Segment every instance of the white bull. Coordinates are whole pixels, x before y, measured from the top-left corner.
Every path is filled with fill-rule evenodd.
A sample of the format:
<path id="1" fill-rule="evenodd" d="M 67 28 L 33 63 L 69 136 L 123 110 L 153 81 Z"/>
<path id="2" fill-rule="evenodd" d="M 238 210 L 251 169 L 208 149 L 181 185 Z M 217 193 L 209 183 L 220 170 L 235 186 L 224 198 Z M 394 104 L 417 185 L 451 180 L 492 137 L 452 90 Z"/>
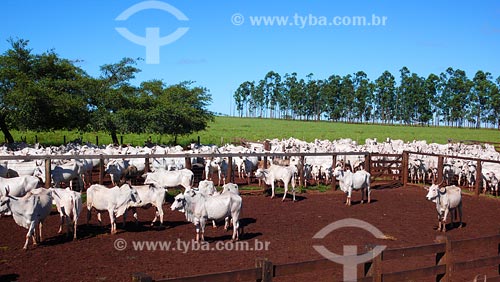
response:
<path id="1" fill-rule="evenodd" d="M 23 249 L 27 249 L 30 237 L 33 237 L 33 245 L 34 245 L 43 240 L 42 235 L 42 224 L 44 220 L 50 213 L 52 206 L 52 197 L 50 191 L 46 189 L 34 189 L 39 191 L 31 191 L 23 197 L 16 197 L 9 194 L 9 190 L 7 186 L 5 194 L 0 195 L 0 213 L 11 212 L 15 222 L 19 225 L 27 229 L 26 240 Z M 39 233 L 35 232 L 37 227 L 39 227 Z"/>
<path id="2" fill-rule="evenodd" d="M 77 240 L 77 228 L 78 218 L 82 210 L 82 201 L 80 192 L 72 191 L 69 187 L 65 189 L 59 188 L 48 188 L 51 190 L 53 198 L 53 203 L 56 207 L 60 215 L 60 225 L 58 233 L 62 233 L 62 229 L 65 221 L 67 226 L 67 234 L 69 238 L 70 232 L 73 231 L 73 240 Z M 73 230 L 71 230 L 71 222 L 73 225 Z"/>
<path id="3" fill-rule="evenodd" d="M 116 234 L 116 218 L 123 215 L 130 206 L 141 203 L 137 190 L 127 184 L 125 184 L 119 187 L 108 188 L 102 185 L 96 184 L 90 186 L 87 190 L 87 223 L 90 221 L 92 208 L 97 209 L 99 225 L 102 223 L 100 213 L 106 210 L 109 214 L 111 225 L 111 234 Z"/>
<path id="4" fill-rule="evenodd" d="M 180 185 L 189 190 L 192 186 L 194 178 L 194 175 L 192 171 L 188 169 L 182 169 L 180 170 L 168 171 L 164 170 L 160 170 L 150 173 L 146 173 L 141 177 L 145 178 L 144 184 L 153 185 L 157 187 L 162 188 L 176 187 Z"/>
<path id="5" fill-rule="evenodd" d="M 196 228 L 196 241 L 200 240 L 204 241 L 204 229 L 208 220 L 226 220 L 225 231 L 229 224 L 229 217 L 231 217 L 233 228 L 232 240 L 239 240 L 239 217 L 242 206 L 242 198 L 238 195 L 234 193 L 228 192 L 212 196 L 207 196 L 197 193 L 193 190 L 188 190 L 183 193 L 176 196 L 174 202 L 171 206 L 171 210 L 178 210 L 185 213 L 186 219 L 194 224 Z"/>
<path id="6" fill-rule="evenodd" d="M 446 232 L 446 223 L 447 217 L 449 212 L 452 212 L 451 216 L 452 226 L 454 221 L 454 211 L 458 211 L 460 219 L 459 224 L 459 229 L 462 225 L 462 207 L 461 188 L 454 185 L 452 186 L 447 186 L 443 188 L 439 188 L 439 184 L 434 184 L 428 188 L 426 188 L 428 191 L 426 198 L 436 203 L 436 208 L 438 215 L 438 231 Z"/>
<path id="7" fill-rule="evenodd" d="M 333 175 L 339 182 L 340 189 L 347 194 L 346 205 L 350 206 L 351 202 L 352 190 L 361 190 L 362 194 L 362 198 L 361 203 L 365 202 L 364 201 L 365 195 L 365 189 L 367 190 L 368 202 L 369 203 L 371 202 L 370 179 L 370 174 L 364 170 L 359 170 L 353 173 L 349 170 L 345 170 L 341 167 L 336 167 L 333 173 Z"/>
<path id="8" fill-rule="evenodd" d="M 291 180 L 293 199 L 295 202 L 295 167 L 290 166 L 281 166 L 272 164 L 268 169 L 263 169 L 259 168 L 255 173 L 255 177 L 263 180 L 267 185 L 271 185 L 272 193 L 271 198 L 274 198 L 275 194 L 275 181 L 283 180 L 284 185 L 284 195 L 282 201 L 286 199 L 288 188 L 288 184 Z"/>

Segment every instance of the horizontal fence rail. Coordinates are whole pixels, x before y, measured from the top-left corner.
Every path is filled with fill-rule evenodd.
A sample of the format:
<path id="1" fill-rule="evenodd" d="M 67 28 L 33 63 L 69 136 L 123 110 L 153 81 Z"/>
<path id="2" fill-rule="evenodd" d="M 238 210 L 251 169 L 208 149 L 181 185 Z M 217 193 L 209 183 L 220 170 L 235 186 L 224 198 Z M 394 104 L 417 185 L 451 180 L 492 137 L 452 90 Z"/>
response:
<path id="1" fill-rule="evenodd" d="M 456 272 L 463 271 L 469 271 L 476 268 L 497 267 L 497 276 L 488 277 L 487 281 L 500 281 L 500 235 L 494 235 L 477 238 L 461 240 L 452 240 L 443 236 L 439 236 L 435 239 L 442 242 L 427 245 L 390 249 L 385 250 L 372 260 L 358 266 L 359 273 L 357 281 L 374 281 L 378 282 L 401 281 L 413 281 L 417 279 L 434 277 L 435 281 L 462 281 L 463 277 L 454 279 Z M 232 281 L 256 281 L 269 282 L 276 278 L 341 267 L 340 265 L 326 258 L 308 261 L 280 264 L 274 264 L 266 258 L 258 258 L 254 268 L 185 277 L 155 280 L 150 276 L 144 273 L 136 273 L 132 275 L 132 281 L 139 282 L 179 282 L 204 281 L 209 282 Z M 456 255 L 464 248 L 484 248 L 485 244 L 495 245 L 494 251 L 496 255 L 487 257 L 471 258 L 464 260 L 457 260 Z M 434 256 L 434 260 L 430 263 L 431 265 L 418 268 L 412 268 L 412 259 L 429 255 Z M 395 260 L 404 260 L 408 262 L 409 267 L 399 271 L 391 271 L 391 267 L 385 265 Z M 348 256 L 344 258 L 345 262 L 349 260 Z M 353 261 L 358 256 L 353 256 Z"/>

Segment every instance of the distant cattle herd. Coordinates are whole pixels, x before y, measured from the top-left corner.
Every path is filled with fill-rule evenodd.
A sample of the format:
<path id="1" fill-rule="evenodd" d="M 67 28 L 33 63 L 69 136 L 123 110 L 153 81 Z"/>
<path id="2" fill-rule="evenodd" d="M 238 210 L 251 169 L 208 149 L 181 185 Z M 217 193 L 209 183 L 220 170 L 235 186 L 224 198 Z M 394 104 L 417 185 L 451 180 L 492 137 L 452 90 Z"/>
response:
<path id="1" fill-rule="evenodd" d="M 84 205 L 88 208 L 87 221 L 91 220 L 91 212 L 95 210 L 100 223 L 102 211 L 109 213 L 112 234 L 116 232 L 116 217 L 125 216 L 130 209 L 137 220 L 136 208 L 150 206 L 156 207 L 156 215 L 151 224 L 159 220 L 163 224 L 165 197 L 168 188 L 181 187 L 184 191 L 175 197 L 170 209 L 185 212 L 186 220 L 195 224 L 197 240 L 204 240 L 204 227 L 208 221 L 224 220 L 226 229 L 233 225 L 233 240 L 239 240 L 239 215 L 243 205 L 237 184 L 225 183 L 229 165 L 239 178 L 262 180 L 273 189 L 271 199 L 275 194 L 275 182 L 284 183 L 285 192 L 282 201 L 286 199 L 289 185 L 295 202 L 297 174 L 307 181 L 328 183 L 334 178 L 339 181 L 339 188 L 347 194 L 346 205 L 350 205 L 353 190 L 362 190 L 362 199 L 370 200 L 370 173 L 364 170 L 363 153 L 401 154 L 404 150 L 413 152 L 407 166 L 410 182 L 432 182 L 427 198 L 435 202 L 440 226 L 445 231 L 445 222 L 449 213 L 461 212 L 461 189 L 451 184 L 472 187 L 479 180 L 482 184 L 482 189 L 498 196 L 498 176 L 500 172 L 500 164 L 485 161 L 481 168 L 482 179 L 477 179 L 476 163 L 458 159 L 464 157 L 495 161 L 500 161 L 500 154 L 490 145 L 467 145 L 460 143 L 439 144 L 422 141 L 406 142 L 388 139 L 383 142 L 368 138 L 362 146 L 350 139 L 330 140 L 318 140 L 307 142 L 291 138 L 282 140 L 269 140 L 265 143 L 248 143 L 244 146 L 229 145 L 221 146 L 193 144 L 187 151 L 181 147 L 147 146 L 142 147 L 122 146 L 101 146 L 74 144 L 56 147 L 24 146 L 15 151 L 5 147 L 0 148 L 0 156 L 10 156 L 0 162 L 0 212 L 5 215 L 11 215 L 17 224 L 28 229 L 24 246 L 25 250 L 31 237 L 35 245 L 41 238 L 41 232 L 36 234 L 36 228 L 49 214 L 54 203 L 61 217 L 60 233 L 66 221 L 68 231 L 76 240 L 78 219 Z M 105 171 L 111 179 L 110 187 L 93 183 L 92 172 L 101 162 L 104 158 Z M 204 180 L 195 187 L 193 171 L 185 167 L 185 157 L 174 157 L 180 153 L 191 153 L 190 164 L 202 168 Z M 442 172 L 443 180 L 439 185 L 435 183 L 438 168 L 436 159 L 428 153 L 447 155 Z M 59 156 L 50 160 L 50 189 L 40 188 L 46 179 L 46 165 L 38 156 Z M 334 163 L 332 156 L 318 156 L 313 153 L 326 153 L 360 152 L 343 156 Z M 274 153 L 306 153 L 305 157 L 271 158 Z M 270 157 L 267 163 L 251 154 L 268 152 Z M 144 185 L 136 185 L 129 180 L 138 177 L 144 178 Z M 226 153 L 240 154 L 230 159 L 217 156 Z M 86 202 L 82 203 L 82 192 L 86 193 Z M 78 189 L 73 189 L 73 181 L 78 182 Z M 83 156 L 103 156 L 100 158 L 89 158 Z M 150 154 L 157 157 L 146 160 Z M 439 187 L 442 183 L 448 187 Z M 200 154 L 206 157 L 196 157 Z M 218 192 L 217 186 L 222 187 Z"/>

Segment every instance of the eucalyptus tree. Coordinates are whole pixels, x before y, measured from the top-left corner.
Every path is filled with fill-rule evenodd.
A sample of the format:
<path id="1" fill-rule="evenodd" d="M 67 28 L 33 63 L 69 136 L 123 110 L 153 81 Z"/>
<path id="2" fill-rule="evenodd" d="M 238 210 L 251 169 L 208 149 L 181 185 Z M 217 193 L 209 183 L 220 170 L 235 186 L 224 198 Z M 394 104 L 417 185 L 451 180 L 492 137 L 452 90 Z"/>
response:
<path id="1" fill-rule="evenodd" d="M 235 100 L 237 109 L 240 115 L 241 118 L 245 112 L 245 107 L 247 110 L 245 115 L 248 117 L 249 113 L 249 108 L 248 103 L 250 102 L 252 95 L 253 91 L 255 91 L 255 87 L 254 82 L 245 81 L 244 83 L 240 84 L 240 85 L 235 92 L 233 96 Z"/>
<path id="2" fill-rule="evenodd" d="M 332 75 L 327 79 L 326 79 L 323 85 L 321 92 L 322 97 L 324 97 L 325 103 L 325 112 L 326 116 L 329 120 L 336 121 L 340 120 L 342 116 L 342 111 L 347 106 L 343 104 L 343 100 L 341 98 L 341 86 L 342 78 L 338 75 Z"/>
<path id="3" fill-rule="evenodd" d="M 396 94 L 395 83 L 395 78 L 387 69 L 384 73 L 375 80 L 374 98 L 375 114 L 375 118 L 377 118 L 381 121 L 385 123 L 392 122 L 395 115 Z"/>
<path id="4" fill-rule="evenodd" d="M 371 106 L 373 93 L 370 86 L 370 81 L 368 78 L 366 73 L 362 71 L 359 71 L 354 74 L 353 82 L 354 88 L 354 99 L 353 110 L 354 118 L 358 121 L 362 122 L 370 118 Z"/>
<path id="5" fill-rule="evenodd" d="M 465 71 L 458 69 L 455 70 L 450 67 L 440 76 L 441 84 L 440 110 L 443 117 L 449 126 L 450 125 L 462 126 L 468 113 L 467 111 L 470 111 L 470 104 L 468 100 L 470 90 L 472 86 L 472 82 L 467 77 Z"/>
<path id="6" fill-rule="evenodd" d="M 342 113 L 342 118 L 351 123 L 354 116 L 355 98 L 354 87 L 351 74 L 348 74 L 342 77 L 340 93 L 341 100 L 341 104 L 344 105 Z"/>
<path id="7" fill-rule="evenodd" d="M 491 102 L 492 91 L 494 90 L 494 84 L 491 73 L 479 70 L 476 73 L 472 81 L 473 85 L 470 92 L 470 96 L 469 100 L 471 104 L 470 106 L 471 110 L 470 114 L 472 120 L 474 120 L 475 125 L 476 129 L 481 127 L 481 120 L 486 120 L 488 116 L 489 106 Z"/>
<path id="8" fill-rule="evenodd" d="M 430 73 L 425 81 L 424 88 L 425 86 L 425 93 L 426 97 L 424 99 L 428 101 L 429 111 L 430 112 L 426 112 L 424 108 L 422 108 L 423 111 L 420 116 L 424 115 L 425 117 L 429 116 L 429 120 L 431 119 L 435 120 L 433 122 L 434 126 L 439 124 L 438 108 L 438 104 L 440 93 L 440 78 L 436 74 Z"/>
<path id="9" fill-rule="evenodd" d="M 275 118 L 276 107 L 280 108 L 279 102 L 282 101 L 282 93 L 281 76 L 277 73 L 273 71 L 269 71 L 264 78 L 264 89 L 265 103 L 269 108 L 269 118 Z"/>
<path id="10" fill-rule="evenodd" d="M 496 125 L 499 130 L 500 130 L 500 75 L 496 80 L 496 84 L 492 84 L 492 89 L 490 95 L 490 103 L 488 119 L 492 124 Z"/>

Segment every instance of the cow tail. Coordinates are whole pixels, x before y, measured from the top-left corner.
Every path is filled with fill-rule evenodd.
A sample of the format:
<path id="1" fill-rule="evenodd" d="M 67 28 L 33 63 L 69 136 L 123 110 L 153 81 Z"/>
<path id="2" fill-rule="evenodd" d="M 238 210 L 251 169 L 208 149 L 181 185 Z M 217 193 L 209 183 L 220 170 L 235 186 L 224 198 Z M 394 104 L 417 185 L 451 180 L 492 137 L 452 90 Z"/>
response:
<path id="1" fill-rule="evenodd" d="M 191 176 L 190 183 L 191 189 L 194 185 L 194 172 Z"/>

